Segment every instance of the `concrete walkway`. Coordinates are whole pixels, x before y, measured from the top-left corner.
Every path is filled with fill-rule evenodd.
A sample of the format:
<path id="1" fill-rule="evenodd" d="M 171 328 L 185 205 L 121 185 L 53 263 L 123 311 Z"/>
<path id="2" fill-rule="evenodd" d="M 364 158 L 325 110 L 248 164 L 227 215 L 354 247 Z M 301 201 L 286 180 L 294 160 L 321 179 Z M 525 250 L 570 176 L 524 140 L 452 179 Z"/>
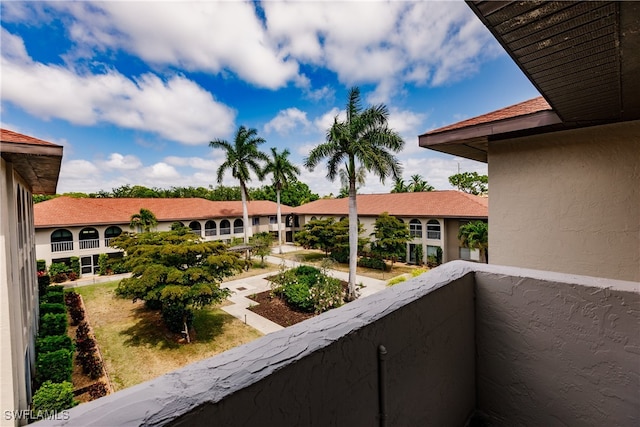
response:
<path id="1" fill-rule="evenodd" d="M 264 274 L 227 282 L 222 285 L 233 291 L 233 295 L 227 300 L 233 303 L 220 308 L 225 311 L 265 334 L 270 333 L 284 328 L 256 314 L 248 309 L 248 306 L 257 304 L 246 296 L 271 289 L 270 288 L 270 283 L 264 278 L 274 274 L 274 272 L 269 272 Z M 363 276 L 357 276 L 356 283 L 364 285 L 359 290 L 361 298 L 371 295 L 386 288 L 386 281 L 371 278 Z M 277 265 L 283 265 L 288 268 L 296 267 L 304 263 L 284 259 L 274 256 L 267 256 L 264 261 Z M 328 274 L 333 277 L 343 280 L 348 280 L 348 273 L 329 269 Z M 301 249 L 291 245 L 282 245 L 283 252 L 293 252 Z M 272 252 L 277 253 L 279 248 L 275 247 Z"/>

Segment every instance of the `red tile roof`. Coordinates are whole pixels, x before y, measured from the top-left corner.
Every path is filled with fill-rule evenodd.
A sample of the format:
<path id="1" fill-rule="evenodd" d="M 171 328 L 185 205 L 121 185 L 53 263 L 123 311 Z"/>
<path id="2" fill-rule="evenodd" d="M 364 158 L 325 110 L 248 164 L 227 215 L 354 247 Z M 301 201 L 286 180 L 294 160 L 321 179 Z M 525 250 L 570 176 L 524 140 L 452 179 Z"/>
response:
<path id="1" fill-rule="evenodd" d="M 0 129 L 0 141 L 7 143 L 17 143 L 33 145 L 38 145 L 57 146 L 55 144 L 42 140 L 29 136 L 18 133 L 10 130 L 4 129 Z"/>
<path id="2" fill-rule="evenodd" d="M 424 135 L 430 135 L 453 130 L 460 129 L 482 124 L 519 117 L 547 110 L 553 110 L 543 97 L 538 97 L 533 99 L 485 114 L 449 125 L 444 127 L 429 131 Z"/>
<path id="3" fill-rule="evenodd" d="M 384 212 L 396 216 L 413 217 L 433 217 L 488 218 L 488 198 L 472 195 L 455 190 L 442 191 L 407 193 L 371 194 L 357 195 L 357 208 L 359 216 L 376 216 Z M 348 215 L 348 198 L 340 199 L 322 199 L 294 208 L 293 213 L 311 215 Z"/>
<path id="4" fill-rule="evenodd" d="M 34 222 L 36 228 L 58 227 L 84 225 L 129 224 L 132 215 L 139 212 L 142 207 L 153 212 L 157 219 L 162 222 L 173 221 L 201 220 L 205 219 L 242 216 L 242 201 L 211 201 L 199 198 L 178 198 L 174 199 L 160 198 L 75 198 L 63 196 L 43 202 L 34 205 Z M 249 201 L 248 206 L 249 216 L 255 216 L 276 215 L 277 204 L 270 201 Z M 282 205 L 281 210 L 283 215 L 292 212 L 290 207 Z"/>

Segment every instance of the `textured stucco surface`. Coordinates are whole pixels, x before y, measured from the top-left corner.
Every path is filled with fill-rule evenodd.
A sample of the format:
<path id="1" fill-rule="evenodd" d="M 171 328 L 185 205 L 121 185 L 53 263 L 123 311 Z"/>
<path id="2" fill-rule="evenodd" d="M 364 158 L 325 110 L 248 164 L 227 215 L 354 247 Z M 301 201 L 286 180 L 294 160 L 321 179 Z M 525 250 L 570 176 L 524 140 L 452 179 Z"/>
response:
<path id="1" fill-rule="evenodd" d="M 640 121 L 624 123 L 489 143 L 489 174 L 491 178 L 491 197 L 489 206 L 491 263 L 624 280 L 640 281 Z"/>
<path id="2" fill-rule="evenodd" d="M 72 409 L 68 421 L 44 421 L 37 425 L 131 425 L 190 425 L 211 424 L 228 426 L 243 425 L 324 426 L 333 425 L 370 426 L 378 423 L 378 345 L 384 345 L 388 352 L 386 366 L 387 377 L 388 425 L 462 425 L 475 406 L 473 275 L 468 264 L 461 263 L 439 269 L 289 328 L 268 335 L 258 340 L 153 380 Z"/>
<path id="3" fill-rule="evenodd" d="M 568 276 L 539 272 L 508 274 L 508 270 L 495 272 L 476 271 L 476 330 L 478 407 L 491 416 L 494 426 L 640 426 L 640 283 L 578 277 L 573 280 Z"/>

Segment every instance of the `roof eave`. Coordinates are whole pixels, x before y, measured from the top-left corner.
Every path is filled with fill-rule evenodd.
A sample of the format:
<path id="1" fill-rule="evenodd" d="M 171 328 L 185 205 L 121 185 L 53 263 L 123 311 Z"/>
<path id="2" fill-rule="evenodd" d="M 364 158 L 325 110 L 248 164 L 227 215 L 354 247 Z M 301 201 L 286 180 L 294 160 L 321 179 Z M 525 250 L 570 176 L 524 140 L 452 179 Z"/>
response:
<path id="1" fill-rule="evenodd" d="M 56 145 L 36 145 L 24 143 L 7 143 L 0 141 L 0 152 L 4 160 L 12 163 L 16 171 L 28 184 L 32 193 L 50 195 L 56 194 L 57 187 L 60 171 L 63 152 L 63 147 Z"/>

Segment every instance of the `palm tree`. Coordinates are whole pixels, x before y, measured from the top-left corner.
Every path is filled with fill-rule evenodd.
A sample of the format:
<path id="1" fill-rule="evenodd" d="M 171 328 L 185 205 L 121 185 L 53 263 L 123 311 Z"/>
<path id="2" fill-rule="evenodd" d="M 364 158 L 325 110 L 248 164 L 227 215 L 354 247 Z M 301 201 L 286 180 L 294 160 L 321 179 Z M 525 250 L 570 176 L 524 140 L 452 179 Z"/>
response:
<path id="1" fill-rule="evenodd" d="M 418 174 L 411 175 L 411 180 L 408 186 L 411 192 L 417 192 L 434 191 L 434 187 L 429 184 L 422 176 Z"/>
<path id="2" fill-rule="evenodd" d="M 276 191 L 277 207 L 278 239 L 279 249 L 279 253 L 282 254 L 281 206 L 280 201 L 281 190 L 288 185 L 288 182 L 296 179 L 296 175 L 300 174 L 299 168 L 290 162 L 288 159 L 290 152 L 287 148 L 282 153 L 278 153 L 276 148 L 271 148 L 272 157 L 268 161 L 266 166 L 264 169 L 264 174 L 272 174 L 273 184 Z"/>
<path id="3" fill-rule="evenodd" d="M 156 227 L 158 221 L 156 217 L 150 210 L 141 207 L 139 213 L 133 214 L 130 219 L 130 228 L 145 232 L 149 232 L 151 229 Z"/>
<path id="4" fill-rule="evenodd" d="M 341 183 L 341 187 L 337 198 L 341 198 L 348 197 L 349 191 L 349 177 L 345 169 L 341 169 L 339 172 L 339 178 Z M 356 193 L 365 183 L 366 175 L 366 171 L 363 167 L 359 167 L 356 172 Z"/>
<path id="5" fill-rule="evenodd" d="M 396 153 L 403 148 L 404 142 L 398 133 L 388 127 L 389 112 L 386 106 L 382 104 L 363 108 L 361 104 L 360 90 L 355 86 L 349 91 L 346 109 L 346 120 L 340 121 L 335 116 L 333 125 L 327 132 L 326 141 L 315 147 L 305 160 L 305 166 L 312 171 L 323 159 L 327 158 L 327 177 L 333 182 L 342 166 L 347 173 L 349 185 L 349 276 L 348 299 L 356 299 L 356 277 L 358 233 L 356 190 L 358 167 L 376 174 L 382 182 L 389 176 L 396 178 L 400 175 L 401 167 L 397 159 L 392 153 Z"/>
<path id="6" fill-rule="evenodd" d="M 233 177 L 238 180 L 240 184 L 243 213 L 244 243 L 248 245 L 248 215 L 247 200 L 249 196 L 246 184 L 251 180 L 251 170 L 262 180 L 264 176 L 263 171 L 259 162 L 269 160 L 267 155 L 258 150 L 258 146 L 266 141 L 262 138 L 257 136 L 257 130 L 252 128 L 248 129 L 241 125 L 237 131 L 234 138 L 233 144 L 221 139 L 210 141 L 209 146 L 213 148 L 220 148 L 226 150 L 226 158 L 217 171 L 217 183 L 221 184 L 226 170 L 229 169 Z"/>
<path id="7" fill-rule="evenodd" d="M 401 177 L 398 177 L 394 179 L 394 185 L 391 191 L 391 193 L 404 193 L 409 192 L 409 187 Z"/>
<path id="8" fill-rule="evenodd" d="M 488 261 L 488 223 L 481 221 L 473 221 L 475 222 L 470 222 L 460 227 L 458 237 L 462 246 L 471 249 L 478 249 L 480 252 L 480 258 L 482 262 L 487 263 Z"/>

